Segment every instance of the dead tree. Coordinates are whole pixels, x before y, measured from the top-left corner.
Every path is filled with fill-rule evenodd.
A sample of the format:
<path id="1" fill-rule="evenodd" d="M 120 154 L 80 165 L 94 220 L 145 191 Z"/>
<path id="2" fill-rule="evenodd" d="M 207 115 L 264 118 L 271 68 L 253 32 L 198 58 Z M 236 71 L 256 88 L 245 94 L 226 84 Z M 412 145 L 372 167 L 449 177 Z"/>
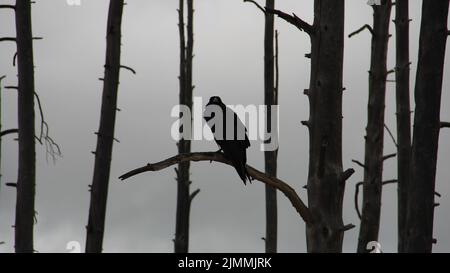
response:
<path id="1" fill-rule="evenodd" d="M 264 63 L 264 101 L 267 108 L 266 116 L 267 126 L 267 131 L 272 131 L 277 129 L 275 128 L 271 128 L 271 105 L 278 105 L 278 94 L 277 85 L 275 81 L 275 58 L 276 58 L 274 50 L 274 15 L 270 13 L 265 13 Z M 265 248 L 266 253 L 277 253 L 277 200 L 276 189 L 268 185 L 265 186 L 266 198 L 266 225 Z M 265 170 L 268 175 L 273 177 L 277 177 L 277 160 L 278 148 L 277 150 L 264 152 L 265 158 Z M 266 8 L 275 9 L 275 0 L 266 0 Z"/>
<path id="2" fill-rule="evenodd" d="M 395 9 L 396 16 L 394 21 L 396 29 L 396 66 L 395 70 L 396 92 L 397 143 L 398 201 L 398 252 L 404 252 L 404 248 L 406 232 L 405 232 L 407 187 L 409 179 L 410 170 L 411 138 L 411 120 L 410 97 L 410 69 L 409 46 L 409 0 L 396 0 Z"/>
<path id="3" fill-rule="evenodd" d="M 194 41 L 193 26 L 193 15 L 194 11 L 193 4 L 193 0 L 187 0 L 187 25 L 185 31 L 185 13 L 184 0 L 179 0 L 179 10 L 178 8 L 179 18 L 180 52 L 180 72 L 179 79 L 180 93 L 179 97 L 180 105 L 185 105 L 192 111 L 193 97 L 192 71 L 193 57 L 193 45 Z M 176 222 L 176 227 L 174 243 L 174 249 L 175 253 L 187 253 L 189 249 L 189 225 L 191 202 L 198 191 L 190 192 L 190 162 L 180 162 L 175 170 L 177 175 L 177 199 Z M 179 154 L 189 153 L 191 150 L 191 140 L 182 138 L 177 144 Z M 185 33 L 187 31 L 187 40 Z M 185 131 L 187 128 L 183 128 Z"/>
<path id="4" fill-rule="evenodd" d="M 447 28 L 449 1 L 423 1 L 419 45 L 418 64 L 415 87 L 415 104 L 413 137 L 411 157 L 410 179 L 408 187 L 407 200 L 406 236 L 404 252 L 432 252 L 433 234 L 435 183 L 439 133 L 441 127 L 440 116 L 441 97 L 445 55 L 446 42 L 449 32 Z"/>
<path id="5" fill-rule="evenodd" d="M 18 76 L 18 120 L 19 150 L 19 165 L 17 187 L 16 216 L 15 225 L 15 251 L 21 253 L 25 252 L 30 253 L 34 252 L 33 243 L 33 233 L 35 214 L 35 153 L 35 124 L 34 99 L 35 95 L 34 76 L 33 45 L 31 14 L 31 1 L 27 0 L 17 0 L 15 7 L 16 33 L 17 54 Z"/>
<path id="6" fill-rule="evenodd" d="M 308 252 L 341 252 L 344 232 L 352 225 L 344 226 L 342 218 L 344 187 L 346 180 L 354 173 L 353 169 L 348 169 L 344 173 L 342 163 L 342 97 L 344 88 L 342 84 L 343 66 L 344 31 L 344 10 L 345 4 L 344 0 L 314 0 L 314 23 L 311 25 L 301 19 L 294 14 L 290 15 L 280 11 L 266 8 L 267 12 L 271 12 L 305 32 L 309 35 L 311 43 L 311 53 L 304 56 L 311 58 L 311 70 L 310 87 L 304 93 L 308 96 L 310 104 L 310 119 L 301 123 L 309 129 L 310 143 L 308 184 L 307 184 L 309 209 L 313 217 L 313 224 L 307 226 L 307 246 Z"/>
<path id="7" fill-rule="evenodd" d="M 267 108 L 266 116 L 267 126 L 267 131 L 277 130 L 275 128 L 271 128 L 271 105 L 278 105 L 278 67 L 277 63 L 278 59 L 278 55 L 277 32 L 274 37 L 274 15 L 265 11 L 256 1 L 248 0 L 244 0 L 244 2 L 249 2 L 254 4 L 264 13 L 265 17 L 264 55 L 264 101 Z M 265 243 L 265 249 L 266 253 L 277 253 L 277 200 L 276 189 L 266 184 L 265 190 L 266 202 L 266 234 L 264 239 Z M 271 151 L 265 151 L 265 170 L 267 174 L 273 177 L 276 177 L 277 171 L 277 159 L 278 149 Z M 273 10 L 275 7 L 275 0 L 266 0 L 266 7 Z"/>
<path id="8" fill-rule="evenodd" d="M 389 36 L 389 27 L 392 3 L 391 0 L 385 0 L 379 5 L 373 5 L 373 28 L 366 25 L 372 34 L 371 51 L 371 62 L 369 74 L 369 90 L 368 113 L 365 141 L 365 158 L 363 166 L 364 172 L 362 213 L 357 251 L 361 253 L 367 251 L 366 247 L 369 241 L 378 241 L 380 217 L 382 186 L 384 131 L 385 126 L 384 119 L 386 82 L 387 76 L 387 57 Z M 351 37 L 365 27 L 349 35 Z"/>
<path id="9" fill-rule="evenodd" d="M 2 109 L 2 99 L 1 101 L 2 95 L 2 83 L 3 79 L 7 76 L 0 76 L 0 134 L 1 132 L 0 139 L 0 192 L 1 190 L 1 176 L 2 178 L 1 169 L 1 160 L 2 148 L 1 150 L 2 142 L 2 115 L 1 117 Z"/>
<path id="10" fill-rule="evenodd" d="M 35 175 L 36 172 L 35 141 L 46 146 L 46 155 L 51 156 L 54 161 L 56 157 L 61 155 L 60 146 L 49 136 L 49 127 L 44 117 L 42 104 L 35 89 L 34 80 L 33 40 L 39 40 L 43 38 L 39 37 L 32 37 L 32 30 L 31 4 L 35 2 L 23 0 L 17 0 L 15 5 L 0 5 L 0 9 L 8 9 L 15 11 L 16 29 L 16 37 L 1 37 L 0 41 L 8 41 L 15 42 L 17 47 L 17 51 L 13 59 L 13 65 L 18 67 L 18 86 L 5 86 L 5 89 L 12 89 L 18 91 L 18 128 L 11 129 L 0 131 L 0 139 L 7 135 L 14 134 L 18 134 L 19 146 L 19 164 L 18 179 L 17 183 L 6 183 L 6 185 L 16 188 L 17 193 L 16 208 L 15 235 L 15 248 L 16 252 L 33 252 L 33 231 L 36 218 L 34 206 L 35 200 L 35 184 L 36 180 Z M 34 102 L 36 99 L 40 115 L 40 133 L 38 137 L 35 132 L 35 111 Z M 5 78 L 1 76 L 0 81 Z"/>
<path id="11" fill-rule="evenodd" d="M 120 69 L 123 67 L 120 63 L 121 49 L 121 28 L 124 0 L 110 0 L 107 27 L 107 41 L 105 70 L 103 81 L 103 88 L 101 112 L 99 130 L 97 134 L 97 145 L 95 153 L 95 160 L 94 171 L 91 189 L 91 195 L 88 224 L 87 229 L 86 252 L 91 253 L 98 253 L 102 252 L 106 209 L 111 162 L 112 157 L 113 143 L 115 141 L 114 132 L 117 107 L 117 99 Z"/>

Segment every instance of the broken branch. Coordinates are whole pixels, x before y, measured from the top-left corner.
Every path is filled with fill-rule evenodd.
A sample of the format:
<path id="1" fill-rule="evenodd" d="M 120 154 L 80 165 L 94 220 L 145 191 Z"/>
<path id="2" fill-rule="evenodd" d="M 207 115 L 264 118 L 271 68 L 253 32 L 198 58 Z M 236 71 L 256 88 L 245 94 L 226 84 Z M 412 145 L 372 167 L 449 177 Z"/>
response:
<path id="1" fill-rule="evenodd" d="M 10 134 L 18 133 L 18 129 L 11 129 L 3 131 L 0 133 L 0 137 L 3 137 Z"/>
<path id="2" fill-rule="evenodd" d="M 443 128 L 450 128 L 450 122 L 441 122 L 440 125 L 441 130 Z"/>
<path id="3" fill-rule="evenodd" d="M 132 68 L 128 66 L 123 65 L 119 65 L 121 66 L 119 67 L 127 70 L 131 72 L 135 75 L 137 74 L 135 70 Z"/>
<path id="4" fill-rule="evenodd" d="M 361 32 L 365 29 L 369 30 L 369 31 L 373 36 L 374 34 L 374 32 L 371 26 L 367 24 L 366 24 L 357 30 L 349 34 L 348 37 L 350 38 L 355 35 Z"/>
<path id="5" fill-rule="evenodd" d="M 346 225 L 341 228 L 340 227 L 340 231 L 344 232 L 352 229 L 356 227 L 354 224 L 348 224 Z"/>
<path id="6" fill-rule="evenodd" d="M 200 189 L 198 189 L 196 190 L 190 194 L 189 199 L 189 203 L 192 203 L 192 201 L 200 191 Z"/>
<path id="7" fill-rule="evenodd" d="M 259 9 L 264 13 L 266 13 L 266 10 L 260 5 L 255 1 L 251 0 L 243 0 L 243 2 L 247 2 L 252 3 Z"/>
<path id="8" fill-rule="evenodd" d="M 312 25 L 309 24 L 294 14 L 290 15 L 279 10 L 268 8 L 266 6 L 265 10 L 266 12 L 277 15 L 279 17 L 289 23 L 295 26 L 300 30 L 305 32 L 310 35 L 314 34 L 314 29 Z"/>
<path id="9" fill-rule="evenodd" d="M 341 178 L 341 182 L 345 183 L 355 172 L 356 171 L 352 168 L 350 168 L 348 169 L 342 173 Z"/>
<path id="10" fill-rule="evenodd" d="M 15 10 L 15 5 L 10 5 L 4 4 L 6 5 L 0 5 L 0 9 L 11 9 Z"/>
<path id="11" fill-rule="evenodd" d="M 383 161 L 387 160 L 396 156 L 398 154 L 395 153 L 391 153 L 393 154 L 390 154 L 383 156 Z"/>
<path id="12" fill-rule="evenodd" d="M 0 37 L 0 42 L 8 41 L 15 42 L 16 42 L 16 38 L 12 37 L 2 37 L 1 39 Z"/>
<path id="13" fill-rule="evenodd" d="M 393 184 L 397 183 L 399 181 L 396 179 L 392 179 L 390 180 L 384 181 L 383 180 L 382 185 Z"/>

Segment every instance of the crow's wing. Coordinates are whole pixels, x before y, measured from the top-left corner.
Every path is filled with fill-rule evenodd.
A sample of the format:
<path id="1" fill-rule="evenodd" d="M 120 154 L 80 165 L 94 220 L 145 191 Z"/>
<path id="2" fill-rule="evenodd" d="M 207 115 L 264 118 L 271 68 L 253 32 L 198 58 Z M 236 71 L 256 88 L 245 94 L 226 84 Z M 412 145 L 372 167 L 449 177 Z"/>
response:
<path id="1" fill-rule="evenodd" d="M 244 148 L 249 148 L 250 144 L 247 133 L 247 129 L 237 114 L 229 108 L 227 106 L 226 111 L 226 116 L 229 117 L 233 117 L 233 125 L 234 135 L 232 140 L 239 141 L 239 143 L 243 144 Z"/>
<path id="2" fill-rule="evenodd" d="M 216 117 L 215 112 L 212 112 L 210 117 L 204 116 L 206 121 L 211 130 L 216 141 L 234 141 L 245 149 L 245 148 L 249 148 L 250 144 L 247 133 L 247 129 L 238 116 L 234 111 L 224 105 L 213 105 L 218 106 L 222 109 L 221 117 L 222 115 L 222 120 L 221 124 L 216 124 L 221 122 L 216 118 L 220 118 L 220 114 Z M 231 129 L 228 133 L 226 131 Z"/>

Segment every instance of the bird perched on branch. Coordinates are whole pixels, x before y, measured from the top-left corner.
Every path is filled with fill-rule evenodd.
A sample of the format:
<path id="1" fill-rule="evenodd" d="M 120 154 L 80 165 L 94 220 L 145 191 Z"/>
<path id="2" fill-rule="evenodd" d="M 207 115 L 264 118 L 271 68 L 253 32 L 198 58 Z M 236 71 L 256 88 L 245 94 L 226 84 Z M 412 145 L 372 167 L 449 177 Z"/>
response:
<path id="1" fill-rule="evenodd" d="M 212 96 L 206 106 L 204 117 L 213 134 L 215 140 L 220 148 L 219 152 L 222 150 L 226 158 L 230 160 L 245 185 L 247 180 L 251 183 L 251 178 L 247 171 L 246 166 L 247 157 L 246 156 L 246 149 L 251 146 L 247 134 L 247 130 L 245 126 L 234 111 L 227 107 L 218 96 Z"/>

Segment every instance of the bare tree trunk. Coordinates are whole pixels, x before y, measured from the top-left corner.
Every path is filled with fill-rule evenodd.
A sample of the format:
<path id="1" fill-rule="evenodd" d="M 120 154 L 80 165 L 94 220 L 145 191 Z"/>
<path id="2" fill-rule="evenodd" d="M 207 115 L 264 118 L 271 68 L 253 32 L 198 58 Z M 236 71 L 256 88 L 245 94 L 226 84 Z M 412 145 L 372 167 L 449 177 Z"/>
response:
<path id="1" fill-rule="evenodd" d="M 406 237 L 405 225 L 406 217 L 407 189 L 410 171 L 411 135 L 410 84 L 410 70 L 409 47 L 409 0 L 397 0 L 395 5 L 396 17 L 394 21 L 396 28 L 396 94 L 397 128 L 397 149 L 398 191 L 398 253 L 404 252 L 404 248 Z"/>
<path id="2" fill-rule="evenodd" d="M 18 75 L 19 82 L 18 89 L 18 117 L 19 139 L 19 164 L 17 188 L 16 216 L 15 225 L 15 251 L 19 253 L 25 252 L 30 253 L 34 252 L 33 243 L 33 232 L 35 212 L 35 128 L 34 95 L 35 92 L 34 79 L 33 45 L 31 15 L 31 4 L 29 0 L 17 0 L 15 8 L 16 16 L 16 32 Z"/>
<path id="3" fill-rule="evenodd" d="M 344 172 L 342 165 L 342 93 L 344 89 L 342 84 L 344 45 L 344 24 L 345 4 L 344 0 L 314 0 L 314 24 L 310 25 L 294 14 L 292 15 L 274 9 L 266 8 L 266 12 L 274 13 L 286 21 L 292 24 L 309 35 L 311 40 L 311 53 L 304 56 L 311 58 L 311 70 L 310 87 L 304 93 L 309 97 L 310 105 L 310 117 L 308 121 L 302 121 L 302 124 L 308 127 L 310 136 L 309 169 L 307 189 L 309 209 L 313 218 L 306 226 L 307 244 L 307 252 L 341 252 L 344 232 L 354 226 L 350 224 L 344 227 L 342 217 L 344 188 L 346 180 L 354 173 L 354 169 L 349 169 Z"/>
<path id="4" fill-rule="evenodd" d="M 372 42 L 371 59 L 371 65 L 369 73 L 369 91 L 368 114 L 365 140 L 365 151 L 362 216 L 361 221 L 358 243 L 358 253 L 367 252 L 366 247 L 369 241 L 377 241 L 378 237 L 380 218 L 382 188 L 384 125 L 385 97 L 387 70 L 386 66 L 387 58 L 389 35 L 389 27 L 392 3 L 388 0 L 379 5 L 374 5 Z"/>
<path id="5" fill-rule="evenodd" d="M 193 47 L 194 40 L 193 33 L 193 0 L 187 0 L 187 41 L 186 41 L 184 17 L 184 0 L 179 0 L 179 23 L 180 45 L 180 74 L 179 78 L 180 84 L 180 95 L 179 99 L 181 105 L 187 105 L 192 111 L 192 96 L 193 92 L 192 77 Z M 190 208 L 192 199 L 199 192 L 190 193 L 190 162 L 180 162 L 176 170 L 177 176 L 177 200 L 176 223 L 176 230 L 174 244 L 174 249 L 175 253 L 187 253 L 189 249 L 189 230 Z M 177 143 L 179 154 L 190 153 L 191 149 L 191 140 L 182 139 Z"/>
<path id="6" fill-rule="evenodd" d="M 274 15 L 270 13 L 265 13 L 265 36 L 264 49 L 265 53 L 264 60 L 264 85 L 265 87 L 264 100 L 267 107 L 267 121 L 268 131 L 276 130 L 276 128 L 271 128 L 271 124 L 270 120 L 271 114 L 271 105 L 278 105 L 278 96 L 275 84 L 275 78 L 274 45 Z M 265 248 L 266 253 L 277 253 L 277 200 L 276 189 L 268 185 L 265 186 L 266 196 L 266 225 Z M 277 174 L 277 154 L 278 150 L 273 151 L 265 151 L 265 170 L 267 174 L 275 178 Z M 266 0 L 266 7 L 274 10 L 275 4 L 275 0 Z"/>
<path id="7" fill-rule="evenodd" d="M 98 253 L 102 252 L 108 189 L 114 137 L 115 120 L 117 108 L 117 96 L 119 83 L 121 47 L 121 26 L 124 0 L 110 0 L 107 28 L 107 44 L 105 69 L 101 113 L 99 130 L 97 134 L 97 145 L 95 155 L 95 161 L 93 179 L 91 190 L 91 198 L 87 231 L 86 252 L 91 253 Z"/>
<path id="8" fill-rule="evenodd" d="M 314 225 L 307 227 L 307 244 L 308 252 L 341 252 L 344 232 L 342 216 L 345 182 L 343 178 L 342 155 L 342 97 L 343 87 L 342 83 L 343 71 L 344 33 L 344 16 L 345 4 L 344 0 L 314 0 L 314 32 L 311 36 L 312 49 L 311 54 L 311 77 L 309 90 L 310 110 L 310 119 L 305 123 L 308 127 L 310 134 L 310 153 L 308 181 L 307 187 L 309 208 L 314 218 Z"/>
<path id="9" fill-rule="evenodd" d="M 435 182 L 440 122 L 440 113 L 442 85 L 446 43 L 448 33 L 447 26 L 449 1 L 443 1 L 423 1 L 419 47 L 418 64 L 415 89 L 415 100 L 416 106 L 414 120 L 413 140 L 411 156 L 411 178 L 408 186 L 406 230 L 407 235 L 406 240 L 405 252 L 432 252 L 433 234 Z"/>
<path id="10" fill-rule="evenodd" d="M 2 95 L 2 80 L 6 77 L 4 76 L 0 76 L 0 133 L 2 132 L 2 99 L 1 101 Z M 0 193 L 1 191 L 1 180 L 2 176 L 1 171 L 1 165 L 2 147 L 2 136 L 0 135 Z"/>

